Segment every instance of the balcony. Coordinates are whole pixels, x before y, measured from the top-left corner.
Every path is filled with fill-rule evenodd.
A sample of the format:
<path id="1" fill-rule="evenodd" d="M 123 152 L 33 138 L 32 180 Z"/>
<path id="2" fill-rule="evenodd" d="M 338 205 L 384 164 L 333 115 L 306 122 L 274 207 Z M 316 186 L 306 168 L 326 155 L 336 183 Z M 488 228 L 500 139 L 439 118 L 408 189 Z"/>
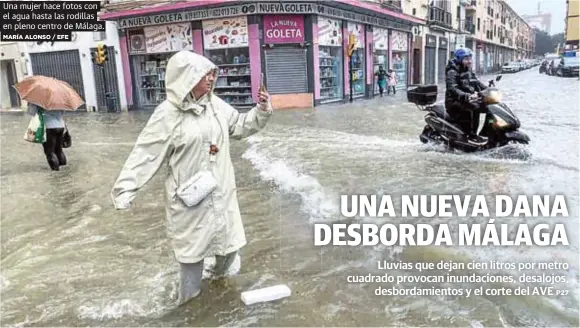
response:
<path id="1" fill-rule="evenodd" d="M 398 12 L 403 12 L 402 9 L 402 1 L 400 0 L 381 0 L 381 6 L 382 8 Z"/>
<path id="2" fill-rule="evenodd" d="M 436 25 L 447 28 L 452 28 L 452 14 L 440 8 L 436 7 L 429 7 L 427 19 L 429 25 Z"/>
<path id="3" fill-rule="evenodd" d="M 462 33 L 473 34 L 471 35 L 475 34 L 476 29 L 475 24 L 473 24 L 472 20 L 460 20 L 459 25 L 459 31 Z"/>
<path id="4" fill-rule="evenodd" d="M 476 11 L 477 5 L 477 1 L 475 0 L 471 0 L 470 3 L 470 4 L 465 5 L 465 10 L 468 11 Z"/>
<path id="5" fill-rule="evenodd" d="M 460 1 L 460 5 L 464 6 L 468 6 L 472 4 L 470 3 L 473 1 L 469 0 L 460 0 L 459 3 Z"/>

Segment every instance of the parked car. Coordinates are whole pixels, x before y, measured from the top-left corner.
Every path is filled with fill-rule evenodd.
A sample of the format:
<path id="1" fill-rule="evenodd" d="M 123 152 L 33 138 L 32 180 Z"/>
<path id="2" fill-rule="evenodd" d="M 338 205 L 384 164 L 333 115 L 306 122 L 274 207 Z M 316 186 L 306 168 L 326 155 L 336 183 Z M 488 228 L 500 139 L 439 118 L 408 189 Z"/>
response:
<path id="1" fill-rule="evenodd" d="M 580 57 L 562 57 L 556 69 L 556 75 L 561 77 L 564 76 L 564 77 L 571 76 L 579 76 Z"/>
<path id="2" fill-rule="evenodd" d="M 503 67 L 502 68 L 502 73 L 515 73 L 520 71 L 521 70 L 520 65 L 516 62 L 508 62 L 510 63 L 505 63 Z"/>

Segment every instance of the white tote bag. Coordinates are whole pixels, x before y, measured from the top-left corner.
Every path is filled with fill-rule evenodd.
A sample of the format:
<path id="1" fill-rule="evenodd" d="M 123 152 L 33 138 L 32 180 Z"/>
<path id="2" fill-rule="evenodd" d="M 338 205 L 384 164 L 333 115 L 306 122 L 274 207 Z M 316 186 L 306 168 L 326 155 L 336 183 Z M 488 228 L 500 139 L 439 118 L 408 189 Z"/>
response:
<path id="1" fill-rule="evenodd" d="M 37 113 L 31 118 L 26 131 L 24 135 L 24 140 L 34 143 L 44 143 L 46 140 L 46 131 L 43 117 Z"/>

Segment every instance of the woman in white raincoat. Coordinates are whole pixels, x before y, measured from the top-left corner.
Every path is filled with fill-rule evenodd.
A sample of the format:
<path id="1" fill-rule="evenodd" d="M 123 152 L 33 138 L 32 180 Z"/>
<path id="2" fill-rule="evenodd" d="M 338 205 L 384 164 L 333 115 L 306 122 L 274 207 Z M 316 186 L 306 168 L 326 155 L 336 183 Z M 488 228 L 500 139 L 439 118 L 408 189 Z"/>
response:
<path id="1" fill-rule="evenodd" d="M 166 70 L 166 87 L 167 99 L 157 107 L 139 136 L 111 192 L 115 209 L 129 209 L 137 191 L 151 179 L 167 159 L 169 169 L 165 184 L 167 204 L 166 209 L 168 234 L 176 259 L 181 265 L 179 296 L 180 304 L 200 294 L 204 258 L 216 256 L 214 275 L 223 275 L 232 263 L 238 250 L 246 244 L 246 239 L 238 203 L 233 165 L 230 157 L 229 140 L 247 137 L 261 130 L 266 124 L 273 112 L 268 93 L 264 91 L 260 92 L 260 103 L 247 113 L 240 113 L 213 93 L 217 77 L 217 67 L 207 58 L 189 51 L 180 51 L 169 59 Z"/>

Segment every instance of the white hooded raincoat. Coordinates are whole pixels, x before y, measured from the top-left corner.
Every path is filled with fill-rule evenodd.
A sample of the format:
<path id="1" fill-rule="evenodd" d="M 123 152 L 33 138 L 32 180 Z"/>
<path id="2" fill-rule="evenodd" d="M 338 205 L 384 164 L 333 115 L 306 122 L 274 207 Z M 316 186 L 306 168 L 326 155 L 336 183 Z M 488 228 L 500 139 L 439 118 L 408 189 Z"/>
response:
<path id="1" fill-rule="evenodd" d="M 176 259 L 183 263 L 196 263 L 207 257 L 227 254 L 238 250 L 246 244 L 246 239 L 238 203 L 233 165 L 230 157 L 229 140 L 247 137 L 262 129 L 272 114 L 272 109 L 269 103 L 266 112 L 257 106 L 246 113 L 240 113 L 214 94 L 212 90 L 200 99 L 194 100 L 190 93 L 193 88 L 207 73 L 218 68 L 210 61 L 204 57 L 188 51 L 181 51 L 169 59 L 166 70 L 166 85 L 167 99 L 157 107 L 139 136 L 111 192 L 115 207 L 119 209 L 128 208 L 135 197 L 137 191 L 149 181 L 167 159 L 169 171 L 165 182 L 167 203 L 166 208 L 168 233 Z M 211 195 L 194 207 L 187 207 L 176 194 L 179 184 L 184 183 L 198 171 L 209 168 L 218 181 L 218 186 Z M 219 150 L 214 161 L 210 162 L 209 144 L 216 144 Z"/>

